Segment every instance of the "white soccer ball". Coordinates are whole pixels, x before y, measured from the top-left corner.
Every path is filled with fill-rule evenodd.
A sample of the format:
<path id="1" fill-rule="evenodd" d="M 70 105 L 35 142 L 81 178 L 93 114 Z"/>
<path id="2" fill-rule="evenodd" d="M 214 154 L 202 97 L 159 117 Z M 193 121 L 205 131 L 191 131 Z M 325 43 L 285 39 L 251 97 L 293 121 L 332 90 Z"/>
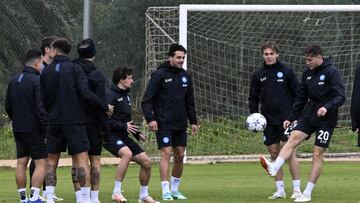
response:
<path id="1" fill-rule="evenodd" d="M 261 114 L 259 113 L 254 113 L 250 115 L 249 115 L 246 120 L 246 126 L 248 129 L 249 130 L 255 132 L 261 131 L 265 129 L 267 124 L 266 118 Z"/>

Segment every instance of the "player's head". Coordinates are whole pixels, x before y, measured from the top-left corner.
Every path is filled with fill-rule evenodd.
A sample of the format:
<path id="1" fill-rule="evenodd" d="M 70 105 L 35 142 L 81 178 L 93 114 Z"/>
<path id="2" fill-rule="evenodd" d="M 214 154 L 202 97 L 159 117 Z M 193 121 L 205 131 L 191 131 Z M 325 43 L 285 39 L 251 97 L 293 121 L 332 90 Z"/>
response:
<path id="1" fill-rule="evenodd" d="M 262 45 L 261 49 L 264 61 L 266 65 L 271 65 L 276 63 L 280 52 L 279 48 L 276 42 L 272 41 L 267 41 Z"/>
<path id="2" fill-rule="evenodd" d="M 80 42 L 79 43 L 77 46 L 77 53 L 78 51 L 79 58 L 83 58 L 90 59 L 95 57 L 96 53 L 96 46 L 93 40 L 89 38 L 87 39 L 85 39 Z"/>
<path id="3" fill-rule="evenodd" d="M 186 50 L 182 45 L 176 44 L 172 44 L 169 49 L 168 55 L 169 57 L 170 64 L 174 67 L 178 68 L 182 68 L 183 62 L 184 64 L 185 56 L 187 51 Z"/>
<path id="4" fill-rule="evenodd" d="M 35 68 L 38 71 L 40 71 L 42 67 L 43 64 L 42 53 L 40 50 L 36 49 L 30 49 L 26 54 L 24 60 L 24 64 L 27 66 Z"/>
<path id="5" fill-rule="evenodd" d="M 124 89 L 130 89 L 132 85 L 133 82 L 132 69 L 125 67 L 120 67 L 114 70 L 112 78 L 113 84 L 117 85 L 119 88 Z"/>
<path id="6" fill-rule="evenodd" d="M 56 55 L 68 55 L 70 53 L 71 49 L 71 44 L 69 40 L 65 38 L 59 38 L 55 40 L 51 43 L 51 56 L 54 57 Z"/>
<path id="7" fill-rule="evenodd" d="M 315 68 L 320 66 L 323 62 L 323 52 L 322 48 L 318 45 L 315 44 L 310 46 L 306 48 L 305 48 L 304 52 L 306 61 L 306 63 L 309 67 L 311 69 L 315 69 Z"/>
<path id="8" fill-rule="evenodd" d="M 57 39 L 59 38 L 56 36 L 46 36 L 41 40 L 40 49 L 44 58 L 44 61 L 48 64 L 50 64 L 52 60 L 51 51 L 51 43 Z"/>

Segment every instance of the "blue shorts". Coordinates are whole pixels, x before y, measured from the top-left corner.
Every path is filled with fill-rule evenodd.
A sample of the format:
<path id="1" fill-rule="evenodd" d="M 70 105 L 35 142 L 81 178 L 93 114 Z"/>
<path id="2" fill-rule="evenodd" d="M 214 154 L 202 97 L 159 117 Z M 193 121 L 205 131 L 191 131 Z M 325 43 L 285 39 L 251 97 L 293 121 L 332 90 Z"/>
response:
<path id="1" fill-rule="evenodd" d="M 294 128 L 293 130 L 297 130 L 307 134 L 309 136 L 305 139 L 309 139 L 311 136 L 311 134 L 315 132 L 316 134 L 315 141 L 314 145 L 317 146 L 324 148 L 328 148 L 330 143 L 331 138 L 334 130 L 334 128 L 324 127 L 315 126 L 310 123 L 306 118 L 302 117 L 300 117 L 297 124 Z"/>
<path id="2" fill-rule="evenodd" d="M 160 148 L 165 147 L 171 146 L 174 147 L 178 146 L 182 146 L 186 147 L 187 145 L 187 136 L 186 129 L 182 130 L 161 130 L 161 129 L 156 132 L 157 143 L 158 145 L 158 149 L 162 149 Z"/>

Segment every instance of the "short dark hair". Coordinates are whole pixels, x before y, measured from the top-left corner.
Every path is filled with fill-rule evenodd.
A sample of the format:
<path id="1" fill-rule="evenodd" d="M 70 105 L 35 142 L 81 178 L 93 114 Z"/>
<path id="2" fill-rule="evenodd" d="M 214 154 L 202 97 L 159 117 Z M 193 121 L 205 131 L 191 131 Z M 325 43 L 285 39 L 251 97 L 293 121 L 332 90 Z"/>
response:
<path id="1" fill-rule="evenodd" d="M 174 43 L 174 44 L 171 45 L 169 49 L 168 56 L 174 56 L 176 51 L 183 51 L 186 55 L 187 51 L 182 45 Z"/>
<path id="2" fill-rule="evenodd" d="M 89 38 L 85 39 L 84 39 L 77 45 L 77 49 L 79 57 L 80 58 L 93 58 L 96 54 L 96 46 L 93 40 Z"/>
<path id="3" fill-rule="evenodd" d="M 38 49 L 30 49 L 32 50 L 28 50 L 25 56 L 24 60 L 24 64 L 32 62 L 37 59 L 40 59 L 42 56 L 42 54 L 40 50 Z"/>
<path id="4" fill-rule="evenodd" d="M 41 40 L 41 42 L 40 49 L 42 53 L 42 55 L 45 55 L 45 49 L 46 47 L 50 48 L 51 44 L 51 43 L 57 39 L 59 38 L 56 36 L 47 36 L 45 37 Z"/>
<path id="5" fill-rule="evenodd" d="M 304 52 L 305 56 L 310 56 L 310 57 L 314 56 L 318 56 L 319 55 L 323 56 L 323 52 L 322 48 L 318 45 L 316 44 L 312 44 L 314 45 L 311 45 L 306 48 L 305 48 Z"/>
<path id="6" fill-rule="evenodd" d="M 55 40 L 51 43 L 51 47 L 54 48 L 58 49 L 64 53 L 64 54 L 68 55 L 70 53 L 71 49 L 71 44 L 69 40 L 65 38 L 59 38 Z"/>
<path id="7" fill-rule="evenodd" d="M 113 84 L 117 85 L 118 84 L 120 80 L 124 80 L 125 79 L 129 76 L 132 75 L 132 69 L 125 67 L 120 67 L 114 70 L 112 78 Z"/>
<path id="8" fill-rule="evenodd" d="M 277 54 L 281 52 L 280 51 L 278 44 L 274 41 L 268 41 L 264 43 L 261 48 L 261 52 L 263 53 L 265 49 L 269 48 L 276 52 Z"/>

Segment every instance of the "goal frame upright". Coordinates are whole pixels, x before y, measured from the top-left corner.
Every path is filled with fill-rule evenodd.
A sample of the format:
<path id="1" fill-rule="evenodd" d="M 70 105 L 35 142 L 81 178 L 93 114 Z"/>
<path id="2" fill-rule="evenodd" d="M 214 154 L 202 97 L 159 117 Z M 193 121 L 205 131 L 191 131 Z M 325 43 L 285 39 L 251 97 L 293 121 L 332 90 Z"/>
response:
<path id="1" fill-rule="evenodd" d="M 360 5 L 239 5 L 235 5 L 208 4 L 179 4 L 179 43 L 187 50 L 187 35 L 188 27 L 187 22 L 188 16 L 188 12 L 195 11 L 200 11 L 207 12 L 211 11 L 230 12 L 284 12 L 360 12 Z M 187 68 L 187 60 L 186 57 L 183 66 L 186 71 Z"/>

